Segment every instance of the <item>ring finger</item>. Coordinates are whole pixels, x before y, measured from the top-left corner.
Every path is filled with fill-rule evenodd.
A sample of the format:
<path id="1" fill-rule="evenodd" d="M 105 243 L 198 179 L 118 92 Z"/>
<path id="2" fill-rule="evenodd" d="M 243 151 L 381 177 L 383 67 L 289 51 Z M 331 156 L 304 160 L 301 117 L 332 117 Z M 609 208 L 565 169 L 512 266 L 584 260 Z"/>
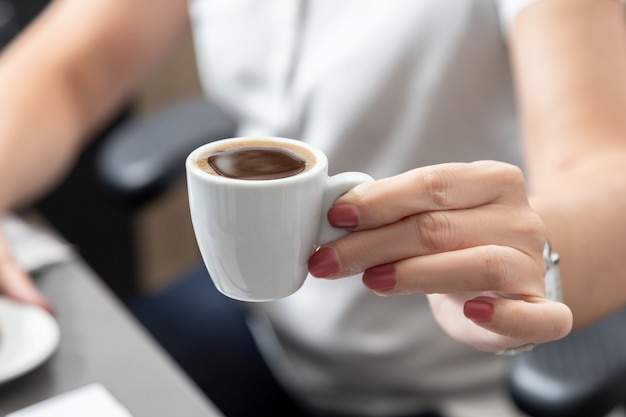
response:
<path id="1" fill-rule="evenodd" d="M 537 262 L 526 254 L 511 247 L 492 245 L 486 245 L 449 252 L 410 258 L 399 262 L 374 267 L 364 271 L 363 284 L 381 295 L 390 295 L 424 293 L 449 293 L 487 291 L 520 294 L 528 296 L 544 296 L 543 276 L 546 271 L 543 262 Z M 527 279 L 527 277 L 536 277 L 536 279 Z"/>
<path id="2" fill-rule="evenodd" d="M 543 224 L 540 218 L 529 209 L 516 211 L 509 209 L 503 210 L 497 206 L 486 206 L 480 208 L 461 210 L 438 211 L 423 213 L 408 217 L 400 221 L 380 228 L 350 233 L 345 237 L 327 245 L 313 255 L 309 262 L 309 270 L 316 277 L 337 278 L 356 274 L 377 265 L 381 265 L 419 256 L 458 250 L 485 245 L 514 246 L 524 253 L 540 255 L 544 244 Z"/>

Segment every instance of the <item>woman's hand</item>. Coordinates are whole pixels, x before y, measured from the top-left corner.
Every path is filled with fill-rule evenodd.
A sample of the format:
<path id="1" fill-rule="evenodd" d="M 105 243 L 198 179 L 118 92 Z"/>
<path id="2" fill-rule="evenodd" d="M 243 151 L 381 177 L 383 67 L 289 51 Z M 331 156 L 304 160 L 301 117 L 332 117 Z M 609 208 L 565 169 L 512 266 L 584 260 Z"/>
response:
<path id="1" fill-rule="evenodd" d="M 51 313 L 53 312 L 52 304 L 37 290 L 31 279 L 16 262 L 13 257 L 9 245 L 0 232 L 0 294 L 21 302 L 36 305 Z"/>
<path id="2" fill-rule="evenodd" d="M 572 325 L 572 312 L 563 304 L 545 299 L 543 247 L 546 241 L 546 233 L 543 221 L 530 207 L 523 175 L 518 168 L 508 164 L 490 161 L 455 163 L 419 168 L 397 176 L 359 186 L 339 198 L 327 215 L 332 225 L 355 231 L 345 237 L 324 246 L 310 258 L 309 269 L 313 276 L 331 279 L 344 277 L 363 272 L 363 284 L 381 296 L 427 293 L 434 315 L 446 332 L 459 341 L 484 351 L 493 351 L 559 339 L 569 333 Z"/>

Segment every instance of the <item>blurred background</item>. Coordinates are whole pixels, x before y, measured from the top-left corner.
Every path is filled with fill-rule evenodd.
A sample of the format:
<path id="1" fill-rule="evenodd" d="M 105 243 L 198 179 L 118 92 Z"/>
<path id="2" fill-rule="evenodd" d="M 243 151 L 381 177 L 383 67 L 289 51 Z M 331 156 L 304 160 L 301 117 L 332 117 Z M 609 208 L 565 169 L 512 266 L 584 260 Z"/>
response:
<path id="1" fill-rule="evenodd" d="M 97 160 L 114 130 L 134 120 L 142 119 L 174 103 L 202 96 L 197 75 L 191 34 L 188 34 L 182 47 L 149 78 L 131 101 L 95 136 L 70 175 L 59 187 L 36 204 L 34 209 L 56 228 L 113 291 L 123 300 L 158 291 L 183 271 L 198 261 L 199 257 L 189 218 L 185 183 L 182 177 L 174 184 L 147 199 L 130 201 L 110 192 L 102 183 L 97 171 Z M 0 51 L 48 5 L 49 0 L 0 0 Z"/>

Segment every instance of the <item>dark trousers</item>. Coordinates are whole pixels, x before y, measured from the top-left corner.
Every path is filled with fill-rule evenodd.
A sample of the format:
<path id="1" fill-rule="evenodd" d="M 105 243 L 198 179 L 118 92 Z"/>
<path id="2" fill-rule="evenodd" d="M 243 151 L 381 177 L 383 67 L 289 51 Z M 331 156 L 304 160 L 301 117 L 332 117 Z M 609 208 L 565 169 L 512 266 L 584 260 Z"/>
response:
<path id="1" fill-rule="evenodd" d="M 293 417 L 320 417 L 319 413 L 314 413 L 298 405 L 281 387 L 275 379 L 258 351 L 247 325 L 245 313 L 239 303 L 224 296 L 216 290 L 202 264 L 190 270 L 173 285 L 157 294 L 129 302 L 130 310 L 217 407 L 228 417 L 258 417 L 282 415 Z M 440 417 L 435 413 L 421 413 L 418 417 Z"/>

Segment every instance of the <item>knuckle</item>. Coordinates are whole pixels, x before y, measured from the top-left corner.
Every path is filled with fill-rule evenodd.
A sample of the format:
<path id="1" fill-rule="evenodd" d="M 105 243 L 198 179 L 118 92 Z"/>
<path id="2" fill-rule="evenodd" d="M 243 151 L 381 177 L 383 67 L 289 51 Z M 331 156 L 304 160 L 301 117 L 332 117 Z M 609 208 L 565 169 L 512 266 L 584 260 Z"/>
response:
<path id="1" fill-rule="evenodd" d="M 512 182 L 525 183 L 525 178 L 521 168 L 515 165 L 511 164 L 502 164 L 504 175 L 506 175 L 508 179 L 512 181 Z"/>
<path id="2" fill-rule="evenodd" d="M 452 199 L 451 192 L 452 188 L 444 170 L 431 167 L 426 170 L 422 178 L 424 190 L 427 196 L 437 207 L 444 208 L 448 208 Z"/>
<path id="3" fill-rule="evenodd" d="M 408 219 L 412 222 L 416 243 L 420 246 L 430 252 L 438 252 L 447 248 L 452 236 L 451 224 L 447 216 L 442 212 L 424 212 Z"/>
<path id="4" fill-rule="evenodd" d="M 537 277 L 536 282 L 537 287 L 541 296 L 545 296 L 546 288 L 545 282 L 545 278 L 547 267 L 542 257 L 541 259 L 533 263 L 534 267 L 532 271 L 533 276 Z"/>
<path id="5" fill-rule="evenodd" d="M 497 178 L 499 178 L 499 184 L 502 190 L 501 198 L 511 199 L 518 202 L 527 200 L 526 179 L 521 169 L 515 165 L 507 164 L 500 164 L 496 171 Z"/>
<path id="6" fill-rule="evenodd" d="M 483 266 L 483 276 L 485 281 L 486 289 L 537 295 L 542 297 L 545 290 L 544 280 L 545 272 L 545 264 L 542 259 L 538 261 L 519 251 L 513 248 L 505 247 L 484 247 L 480 255 L 480 260 Z"/>
<path id="7" fill-rule="evenodd" d="M 512 164 L 504 163 L 498 163 L 498 176 L 507 184 L 512 185 L 525 186 L 525 177 L 520 167 Z"/>
<path id="8" fill-rule="evenodd" d="M 513 277 L 515 269 L 513 256 L 508 251 L 500 250 L 493 250 L 493 248 L 484 248 L 481 254 L 483 267 L 487 288 L 494 289 L 502 289 Z"/>
<path id="9" fill-rule="evenodd" d="M 536 260 L 541 262 L 543 265 L 543 249 L 546 239 L 546 226 L 541 217 L 537 213 L 530 211 L 524 216 L 522 221 L 518 225 L 518 231 L 519 235 L 524 237 L 524 241 L 529 245 L 531 252 L 535 254 Z"/>
<path id="10" fill-rule="evenodd" d="M 542 218 L 538 214 L 534 212 L 529 210 L 524 219 L 522 223 L 522 232 L 526 235 L 535 237 L 537 240 L 541 240 L 543 246 L 543 241 L 545 237 L 546 232 L 546 228 Z"/>

